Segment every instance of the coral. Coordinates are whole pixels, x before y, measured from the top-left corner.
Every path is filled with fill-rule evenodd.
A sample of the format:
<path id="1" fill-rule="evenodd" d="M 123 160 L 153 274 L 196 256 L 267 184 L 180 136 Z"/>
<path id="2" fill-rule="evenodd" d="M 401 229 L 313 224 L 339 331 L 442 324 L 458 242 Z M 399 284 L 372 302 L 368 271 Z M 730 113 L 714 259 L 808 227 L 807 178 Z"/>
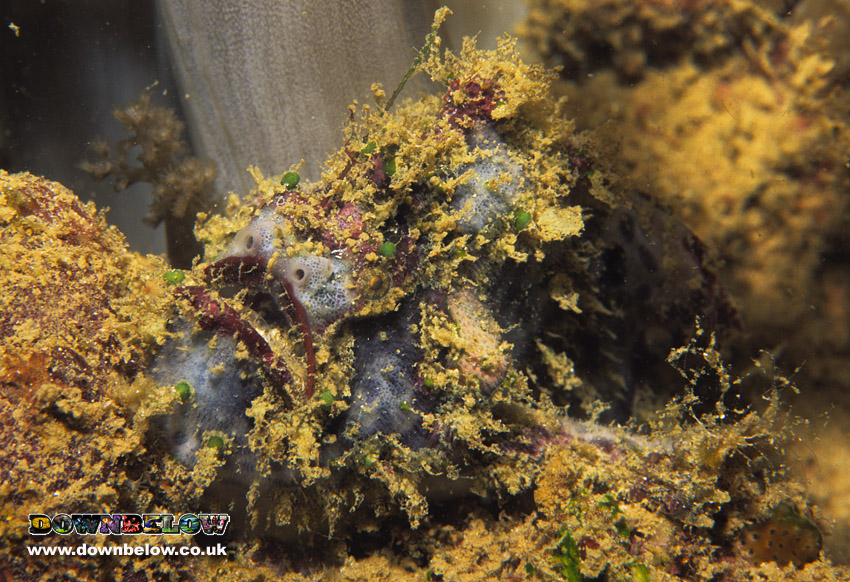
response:
<path id="1" fill-rule="evenodd" d="M 224 4 L 187 5 L 170 3 L 161 7 L 163 40 L 168 42 L 174 70 L 180 84 L 184 112 L 191 124 L 193 145 L 205 156 L 218 161 L 220 172 L 218 191 L 246 192 L 253 184 L 245 169 L 254 164 L 267 173 L 279 173 L 290 163 L 306 160 L 301 174 L 314 180 L 320 177 L 322 160 L 339 146 L 339 126 L 352 100 L 364 101 L 370 97 L 370 86 L 375 82 L 396 83 L 406 73 L 415 47 L 428 32 L 436 5 L 387 0 L 348 5 L 329 0 L 322 2 L 302 0 L 288 4 L 275 2 L 242 6 L 236 13 Z M 413 94 L 427 87 L 426 80 L 421 76 L 409 83 Z"/>
<path id="2" fill-rule="evenodd" d="M 484 577 L 496 571 L 551 576 L 561 571 L 592 577 L 604 571 L 710 577 L 734 569 L 758 568 L 732 552 L 735 539 L 749 536 L 748 524 L 764 521 L 768 505 L 800 502 L 799 492 L 783 474 L 765 469 L 781 434 L 777 405 L 760 412 L 732 408 L 736 386 L 720 363 L 714 334 L 702 349 L 703 330 L 672 359 L 694 356 L 706 366 L 680 364 L 684 379 L 660 373 L 669 349 L 688 339 L 695 313 L 703 315 L 705 325 L 727 324 L 735 315 L 703 260 L 700 242 L 660 208 L 619 189 L 584 141 L 581 154 L 559 157 L 558 151 L 578 151 L 580 143 L 549 98 L 545 72 L 523 65 L 509 43 L 495 53 L 482 53 L 469 44 L 459 57 L 431 55 L 427 67 L 436 78 L 451 78 L 445 95 L 401 106 L 395 113 L 365 111 L 346 131 L 347 141 L 318 185 L 256 175 L 255 207 L 234 202 L 226 216 L 209 218 L 197 231 L 208 240 L 207 263 L 197 266 L 198 294 L 220 294 L 235 316 L 192 332 L 197 369 L 217 379 L 221 367 L 257 366 L 232 388 L 241 399 L 261 385 L 262 392 L 229 427 L 214 416 L 221 384 L 199 379 L 198 413 L 171 410 L 169 423 L 185 421 L 198 446 L 220 432 L 219 455 L 175 466 L 160 458 L 164 470 L 204 477 L 205 502 L 234 509 L 248 493 L 243 543 L 261 555 L 275 551 L 267 540 L 279 538 L 305 543 L 293 530 L 320 531 L 348 540 L 406 517 L 408 550 L 432 556 L 431 549 L 415 549 L 430 528 L 446 531 L 433 510 L 445 503 L 475 504 L 472 495 L 490 499 L 506 512 L 531 499 L 544 519 L 524 554 L 481 569 L 481 553 L 459 559 L 460 570 L 438 555 L 428 560 L 434 575 Z M 633 414 L 630 396 L 639 384 L 685 394 L 656 424 L 650 439 L 563 419 L 564 405 L 576 402 L 570 390 L 584 388 L 589 416 L 599 397 L 621 401 L 620 413 Z M 344 310 L 323 321 L 295 287 L 303 278 L 305 289 L 326 292 L 334 284 L 350 293 Z M 274 380 L 269 362 L 236 333 L 243 350 L 221 340 L 234 334 L 235 319 L 256 330 L 290 375 L 290 380 Z M 157 369 L 179 369 L 174 350 L 186 345 L 185 339 L 169 342 L 156 358 Z M 468 82 L 493 87 L 494 102 L 466 89 Z M 198 315 L 184 305 L 177 310 L 188 329 Z M 684 419 L 696 415 L 704 423 L 682 428 Z M 716 424 L 725 414 L 739 421 L 728 426 Z M 235 490 L 214 489 L 222 480 L 236 486 Z M 224 359 L 206 362 L 210 349 Z M 479 212 L 482 220 L 464 221 Z"/>
<path id="3" fill-rule="evenodd" d="M 152 104 L 150 93 L 145 92 L 134 102 L 120 108 L 113 114 L 125 127 L 130 136 L 111 147 L 101 139 L 91 145 L 97 159 L 83 163 L 82 167 L 97 180 L 112 176 L 116 191 L 121 191 L 137 182 L 150 182 L 153 186 L 153 198 L 146 221 L 153 227 L 165 221 L 169 256 L 174 265 L 183 268 L 190 267 L 193 258 L 201 251 L 191 234 L 197 212 L 208 207 L 211 203 L 216 172 L 213 163 L 186 155 L 189 147 L 181 138 L 185 127 L 172 109 Z"/>
<path id="4" fill-rule="evenodd" d="M 65 381 L 91 382 L 103 371 L 122 366 L 137 368 L 150 347 L 156 343 L 164 328 L 163 317 L 151 317 L 150 313 L 163 308 L 170 295 L 164 291 L 165 282 L 150 274 L 165 267 L 161 261 L 152 257 L 142 258 L 127 251 L 122 235 L 105 221 L 92 205 L 85 205 L 60 185 L 25 174 L 10 175 L 1 173 L 3 266 L 2 320 L 0 332 L 6 354 L 26 360 L 38 353 L 49 359 L 45 364 L 55 374 L 65 375 Z"/>
<path id="5" fill-rule="evenodd" d="M 0 360 L 0 460 L 3 548 L 0 566 L 5 575 L 22 580 L 35 579 L 58 566 L 51 560 L 27 560 L 22 544 L 26 537 L 27 513 L 58 513 L 99 510 L 123 504 L 135 510 L 142 502 L 127 494 L 133 485 L 126 469 L 141 447 L 141 434 L 135 430 L 132 418 L 147 394 L 131 387 L 131 380 L 165 332 L 165 315 L 171 297 L 161 276 L 166 267 L 160 259 L 135 255 L 127 250 L 123 237 L 91 204 L 84 204 L 62 185 L 29 175 L 0 173 Z M 66 566 L 91 571 L 82 559 Z M 45 540 L 52 546 L 62 540 Z"/>
<path id="6" fill-rule="evenodd" d="M 771 54 L 782 52 L 783 27 L 768 7 L 752 2 L 723 0 L 719 3 L 700 0 L 681 2 L 652 1 L 630 2 L 607 0 L 592 2 L 581 0 L 536 0 L 531 6 L 528 17 L 521 27 L 521 34 L 553 64 L 563 66 L 562 75 L 570 79 L 583 79 L 601 70 L 612 69 L 626 82 L 640 81 L 651 70 L 673 66 L 682 60 L 691 59 L 708 67 L 722 61 L 743 48 L 754 53 L 761 51 Z"/>
<path id="7" fill-rule="evenodd" d="M 844 4 L 804 2 L 792 12 L 772 12 L 766 4 L 749 2 L 607 2 L 601 5 L 566 0 L 535 2 L 524 31 L 549 62 L 567 64 L 560 88 L 569 98 L 578 123 L 594 129 L 594 135 L 607 147 L 619 177 L 634 183 L 681 218 L 706 244 L 706 256 L 716 258 L 717 274 L 739 311 L 744 333 L 735 341 L 738 356 L 766 348 L 774 350 L 783 369 L 795 370 L 797 381 L 805 387 L 795 404 L 820 428 L 807 430 L 812 443 L 834 422 L 843 423 L 850 383 L 850 330 L 846 304 L 850 291 L 847 272 L 850 137 L 846 114 L 850 96 L 846 89 L 846 51 L 841 51 Z M 847 561 L 848 523 L 844 500 L 847 485 L 830 470 L 823 479 L 809 479 L 812 496 L 836 524 L 825 544 L 833 557 Z M 825 468 L 847 456 L 834 439 L 802 455 L 810 463 L 816 454 Z M 824 427 L 823 411 L 833 408 L 836 419 Z"/>

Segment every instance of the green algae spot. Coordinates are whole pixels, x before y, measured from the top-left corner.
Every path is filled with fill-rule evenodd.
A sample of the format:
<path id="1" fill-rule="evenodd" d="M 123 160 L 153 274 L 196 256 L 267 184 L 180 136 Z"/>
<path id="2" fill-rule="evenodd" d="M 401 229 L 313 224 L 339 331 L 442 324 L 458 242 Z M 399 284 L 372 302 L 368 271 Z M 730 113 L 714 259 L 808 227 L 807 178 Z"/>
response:
<path id="1" fill-rule="evenodd" d="M 182 283 L 185 279 L 185 275 L 182 271 L 176 270 L 172 270 L 163 274 L 163 278 L 167 285 L 176 285 Z"/>
<path id="2" fill-rule="evenodd" d="M 617 535 L 623 538 L 630 538 L 632 533 L 632 529 L 628 525 L 624 518 L 622 518 L 613 524 Z"/>
<path id="3" fill-rule="evenodd" d="M 224 446 L 224 442 L 221 436 L 211 436 L 207 442 L 207 447 L 210 448 L 216 449 L 219 451 L 223 450 Z"/>
<path id="4" fill-rule="evenodd" d="M 331 408 L 335 400 L 333 393 L 328 390 L 324 390 L 318 397 L 321 401 L 321 406 L 327 408 Z"/>
<path id="5" fill-rule="evenodd" d="M 184 381 L 180 381 L 175 385 L 174 389 L 180 397 L 184 404 L 192 395 L 193 391 L 192 387 L 188 382 Z"/>
<path id="6" fill-rule="evenodd" d="M 403 401 L 399 406 L 400 410 L 404 411 L 408 411 L 412 410 L 410 405 L 407 401 Z"/>
<path id="7" fill-rule="evenodd" d="M 377 146 L 376 142 L 371 141 L 364 148 L 363 147 L 359 153 L 362 158 L 367 156 L 376 150 Z"/>
<path id="8" fill-rule="evenodd" d="M 378 250 L 379 254 L 387 258 L 392 258 L 396 251 L 396 245 L 390 241 L 386 241 L 380 246 Z"/>
<path id="9" fill-rule="evenodd" d="M 530 224 L 531 220 L 531 214 L 527 211 L 519 208 L 514 211 L 513 222 L 514 228 L 517 230 L 521 230 L 525 228 Z"/>
<path id="10" fill-rule="evenodd" d="M 433 388 L 435 385 L 435 381 L 434 379 L 430 377 L 426 377 L 423 382 L 424 386 L 428 388 Z"/>
<path id="11" fill-rule="evenodd" d="M 377 456 L 373 453 L 365 453 L 362 457 L 362 461 L 364 465 L 367 469 L 371 469 L 375 466 L 377 462 Z"/>
<path id="12" fill-rule="evenodd" d="M 649 582 L 650 578 L 649 568 L 645 564 L 639 563 L 635 563 L 631 565 L 632 579 L 636 582 Z"/>
<path id="13" fill-rule="evenodd" d="M 395 157 L 388 157 L 388 158 L 384 160 L 383 165 L 383 169 L 385 173 L 388 177 L 392 177 L 395 174 L 397 169 L 396 164 Z"/>
<path id="14" fill-rule="evenodd" d="M 611 517 L 613 518 L 622 513 L 622 511 L 613 495 L 609 494 L 603 495 L 601 500 L 597 503 L 597 507 L 601 509 L 607 509 L 611 511 Z"/>
<path id="15" fill-rule="evenodd" d="M 382 166 L 383 170 L 387 177 L 391 178 L 396 174 L 397 170 L 396 158 L 395 157 L 399 149 L 398 144 L 391 143 L 381 148 L 380 152 L 383 159 Z"/>
<path id="16" fill-rule="evenodd" d="M 570 582 L 580 582 L 584 580 L 580 567 L 581 558 L 577 544 L 569 532 L 564 528 L 561 538 L 553 552 L 555 565 L 562 577 Z"/>
<path id="17" fill-rule="evenodd" d="M 583 526 L 583 516 L 586 508 L 582 498 L 586 497 L 588 494 L 585 489 L 581 489 L 578 493 L 578 497 L 571 497 L 567 503 L 567 513 L 575 517 L 579 524 Z"/>
<path id="18" fill-rule="evenodd" d="M 281 180 L 281 185 L 285 186 L 287 190 L 292 190 L 299 184 L 300 180 L 300 176 L 297 172 L 289 171 L 284 174 Z"/>

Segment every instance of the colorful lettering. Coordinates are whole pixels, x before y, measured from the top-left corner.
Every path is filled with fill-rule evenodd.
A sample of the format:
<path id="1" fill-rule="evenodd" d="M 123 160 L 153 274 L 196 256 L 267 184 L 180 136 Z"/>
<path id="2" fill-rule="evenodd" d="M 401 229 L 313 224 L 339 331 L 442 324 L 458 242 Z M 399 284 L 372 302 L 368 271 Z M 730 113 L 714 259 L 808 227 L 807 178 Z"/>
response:
<path id="1" fill-rule="evenodd" d="M 143 525 L 142 517 L 137 514 L 124 514 L 122 522 L 122 533 L 133 535 L 142 533 Z"/>
<path id="2" fill-rule="evenodd" d="M 174 516 L 170 514 L 162 514 L 162 534 L 177 534 L 181 532 L 179 526 L 174 524 Z"/>
<path id="3" fill-rule="evenodd" d="M 143 514 L 144 529 L 144 533 L 150 535 L 158 535 L 162 533 L 162 516 L 158 514 Z"/>
<path id="4" fill-rule="evenodd" d="M 101 523 L 101 514 L 73 514 L 72 517 L 73 523 L 77 534 L 82 535 L 92 535 L 97 534 Z"/>
<path id="5" fill-rule="evenodd" d="M 29 532 L 30 535 L 45 535 L 51 532 L 51 522 L 49 517 L 44 514 L 29 514 L 29 523 L 30 521 Z"/>
<path id="6" fill-rule="evenodd" d="M 122 514 L 111 515 L 105 514 L 101 516 L 101 522 L 100 533 L 103 534 L 122 535 Z"/>
<path id="7" fill-rule="evenodd" d="M 56 514 L 52 521 L 52 529 L 57 533 L 63 535 L 70 534 L 73 529 L 73 522 L 71 517 L 66 514 Z"/>
<path id="8" fill-rule="evenodd" d="M 226 514 L 199 514 L 202 529 L 205 534 L 210 535 L 222 535 L 225 533 L 230 517 Z"/>
<path id="9" fill-rule="evenodd" d="M 201 528 L 200 520 L 195 514 L 182 514 L 178 521 L 179 527 L 182 533 L 193 535 L 197 534 Z"/>

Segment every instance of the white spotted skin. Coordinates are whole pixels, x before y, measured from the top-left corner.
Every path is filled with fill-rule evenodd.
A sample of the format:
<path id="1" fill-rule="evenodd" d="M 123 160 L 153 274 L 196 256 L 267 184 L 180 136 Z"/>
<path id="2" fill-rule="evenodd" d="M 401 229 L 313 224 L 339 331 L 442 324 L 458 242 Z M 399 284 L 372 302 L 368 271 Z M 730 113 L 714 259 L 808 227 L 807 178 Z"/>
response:
<path id="1" fill-rule="evenodd" d="M 272 280 L 281 284 L 288 283 L 295 299 L 303 306 L 312 327 L 324 327 L 341 317 L 353 307 L 357 297 L 353 281 L 351 263 L 340 258 L 308 254 L 286 257 L 286 241 L 281 238 L 281 224 L 284 219 L 270 208 L 262 210 L 250 224 L 236 233 L 227 251 L 227 256 L 240 257 L 256 257 L 265 261 Z"/>
<path id="2" fill-rule="evenodd" d="M 268 261 L 279 248 L 275 249 L 275 240 L 279 238 L 281 218 L 275 214 L 274 209 L 263 209 L 251 223 L 236 233 L 227 251 L 227 256 L 243 257 L 256 256 Z"/>
<path id="3" fill-rule="evenodd" d="M 333 257 L 329 258 L 313 255 L 292 256 L 283 263 L 286 280 L 290 283 L 295 297 L 304 308 L 312 326 L 325 326 L 339 318 L 353 307 L 356 296 L 351 276 L 351 267 L 348 262 Z"/>

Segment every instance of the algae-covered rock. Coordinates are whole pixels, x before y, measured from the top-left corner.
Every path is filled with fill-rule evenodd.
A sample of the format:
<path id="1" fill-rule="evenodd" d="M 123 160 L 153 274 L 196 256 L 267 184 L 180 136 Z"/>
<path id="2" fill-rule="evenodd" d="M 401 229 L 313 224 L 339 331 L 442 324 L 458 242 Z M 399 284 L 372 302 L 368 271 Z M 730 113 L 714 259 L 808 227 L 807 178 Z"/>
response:
<path id="1" fill-rule="evenodd" d="M 617 174 L 671 209 L 700 237 L 716 264 L 718 277 L 738 310 L 744 328 L 732 357 L 745 361 L 759 349 L 773 350 L 781 367 L 794 372 L 802 390 L 798 411 L 817 424 L 809 430 L 807 463 L 828 468 L 843 463 L 846 453 L 838 441 L 816 437 L 845 424 L 850 370 L 850 337 L 847 223 L 850 216 L 850 136 L 847 121 L 846 53 L 835 49 L 844 42 L 841 3 L 804 2 L 790 11 L 780 3 L 738 1 L 673 3 L 609 1 L 596 3 L 567 0 L 535 1 L 523 31 L 550 63 L 566 63 L 558 89 L 567 95 L 578 126 L 591 129 L 618 165 Z M 833 555 L 847 556 L 846 480 L 829 471 L 810 482 L 817 498 L 829 498 L 829 517 L 836 520 Z M 835 407 L 834 418 L 826 422 L 823 411 Z"/>
<path id="2" fill-rule="evenodd" d="M 142 257 L 128 251 L 122 235 L 90 204 L 84 204 L 62 185 L 30 175 L 0 173 L 0 417 L 0 471 L 2 475 L 2 529 L 5 552 L 0 564 L 16 580 L 38 579 L 38 574 L 63 570 L 58 560 L 26 558 L 22 543 L 34 541 L 27 534 L 28 513 L 55 514 L 144 506 L 144 502 L 130 496 L 128 469 L 139 450 L 141 436 L 133 431 L 133 404 L 144 397 L 131 389 L 129 379 L 146 361 L 150 349 L 164 329 L 168 294 L 161 276 L 166 267 L 159 258 Z M 93 573 L 97 564 L 80 559 L 78 566 Z"/>

